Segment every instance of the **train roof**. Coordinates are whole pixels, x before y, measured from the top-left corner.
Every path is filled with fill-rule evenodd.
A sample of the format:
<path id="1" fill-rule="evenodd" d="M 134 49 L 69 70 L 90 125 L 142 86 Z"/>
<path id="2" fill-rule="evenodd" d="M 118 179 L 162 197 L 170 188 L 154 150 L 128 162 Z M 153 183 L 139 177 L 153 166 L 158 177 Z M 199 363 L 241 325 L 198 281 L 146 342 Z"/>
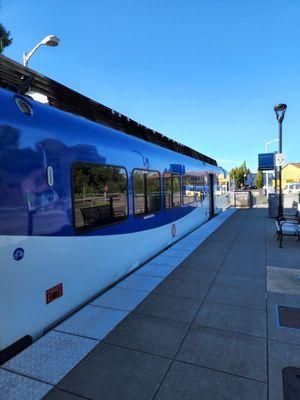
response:
<path id="1" fill-rule="evenodd" d="M 30 69 L 4 56 L 0 56 L 0 87 L 8 89 L 20 94 L 25 95 L 29 90 L 44 95 L 48 98 L 49 105 L 82 117 L 100 124 L 108 126 L 117 130 L 174 151 L 204 162 L 217 166 L 217 161 L 189 147 L 175 141 L 167 137 L 160 133 L 140 124 L 126 116 L 87 97 L 65 86 Z"/>

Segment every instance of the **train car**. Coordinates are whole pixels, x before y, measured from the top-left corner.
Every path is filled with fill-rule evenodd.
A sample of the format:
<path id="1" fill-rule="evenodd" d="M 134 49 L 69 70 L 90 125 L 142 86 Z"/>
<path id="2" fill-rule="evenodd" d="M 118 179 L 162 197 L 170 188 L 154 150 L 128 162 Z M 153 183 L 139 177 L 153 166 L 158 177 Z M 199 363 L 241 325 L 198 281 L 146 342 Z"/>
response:
<path id="1" fill-rule="evenodd" d="M 215 161 L 142 126 L 124 116 L 97 103 L 2 56 L 0 62 L 0 303 L 0 361 L 4 361 L 39 337 L 52 325 L 203 223 L 229 206 L 227 201 L 219 201 L 223 193 L 217 194 L 217 177 L 224 172 Z M 33 100 L 29 93 L 39 93 L 47 99 L 46 105 Z"/>

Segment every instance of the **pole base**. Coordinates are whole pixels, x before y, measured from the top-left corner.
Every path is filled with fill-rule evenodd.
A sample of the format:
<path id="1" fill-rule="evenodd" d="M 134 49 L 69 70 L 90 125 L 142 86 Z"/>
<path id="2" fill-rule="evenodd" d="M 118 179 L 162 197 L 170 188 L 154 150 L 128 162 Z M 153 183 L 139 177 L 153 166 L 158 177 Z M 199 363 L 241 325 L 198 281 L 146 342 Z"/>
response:
<path id="1" fill-rule="evenodd" d="M 277 217 L 278 219 L 282 219 L 284 214 L 283 211 L 283 207 L 284 206 L 280 205 L 278 207 L 278 211 L 277 215 L 278 213 Z"/>

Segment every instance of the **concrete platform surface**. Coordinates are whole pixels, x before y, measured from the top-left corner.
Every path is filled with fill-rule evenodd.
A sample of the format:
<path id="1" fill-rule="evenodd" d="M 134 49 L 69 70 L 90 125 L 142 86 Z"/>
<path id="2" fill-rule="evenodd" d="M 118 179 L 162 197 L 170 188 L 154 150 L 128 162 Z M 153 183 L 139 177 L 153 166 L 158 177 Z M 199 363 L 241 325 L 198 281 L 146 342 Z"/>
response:
<path id="1" fill-rule="evenodd" d="M 191 399 L 220 400 L 283 400 L 282 369 L 290 366 L 300 368 L 300 330 L 279 326 L 278 305 L 300 308 L 300 286 L 297 277 L 300 272 L 300 245 L 296 238 L 284 238 L 283 249 L 279 249 L 273 220 L 267 218 L 267 210 L 255 208 L 221 216 L 197 230 L 72 316 L 32 346 L 0 368 L 0 385 L 7 400 L 16 399 L 75 400 L 85 399 L 98 400 L 187 400 Z M 52 352 L 59 335 L 63 335 L 62 362 L 55 370 Z"/>

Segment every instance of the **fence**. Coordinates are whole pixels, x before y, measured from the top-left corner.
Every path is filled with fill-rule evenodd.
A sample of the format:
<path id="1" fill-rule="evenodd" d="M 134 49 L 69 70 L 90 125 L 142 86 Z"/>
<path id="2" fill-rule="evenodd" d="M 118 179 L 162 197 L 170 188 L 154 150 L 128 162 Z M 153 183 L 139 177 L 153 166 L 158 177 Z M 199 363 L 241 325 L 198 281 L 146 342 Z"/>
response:
<path id="1" fill-rule="evenodd" d="M 278 205 L 278 195 L 274 194 L 270 194 L 268 199 L 263 190 L 255 190 L 249 191 L 237 191 L 231 192 L 230 197 L 231 201 L 230 202 L 231 206 L 238 208 L 249 208 L 262 206 L 266 207 L 268 203 L 271 204 L 272 208 L 276 208 Z M 297 207 L 297 204 L 300 203 L 300 193 L 298 194 L 283 194 L 283 207 L 288 208 Z"/>

